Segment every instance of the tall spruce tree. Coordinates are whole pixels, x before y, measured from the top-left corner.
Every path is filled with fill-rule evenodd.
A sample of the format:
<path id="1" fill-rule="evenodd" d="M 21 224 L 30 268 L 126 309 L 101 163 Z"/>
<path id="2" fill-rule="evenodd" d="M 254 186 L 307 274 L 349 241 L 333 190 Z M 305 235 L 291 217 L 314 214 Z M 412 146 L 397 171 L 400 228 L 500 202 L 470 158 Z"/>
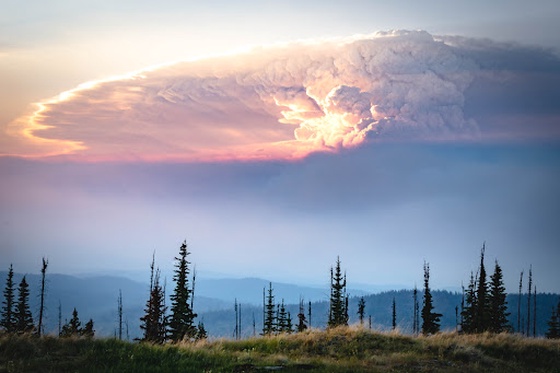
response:
<path id="1" fill-rule="evenodd" d="M 430 335 L 439 332 L 440 326 L 439 322 L 442 315 L 438 313 L 433 312 L 434 307 L 433 305 L 433 301 L 429 284 L 429 280 L 430 276 L 429 271 L 429 264 L 424 261 L 424 286 L 423 305 L 421 313 L 422 319 L 422 333 L 425 335 Z"/>
<path id="2" fill-rule="evenodd" d="M 364 297 L 362 296 L 359 301 L 358 305 L 358 309 L 357 313 L 359 318 L 360 323 L 363 327 L 363 323 L 365 315 L 365 306 L 366 306 Z"/>
<path id="3" fill-rule="evenodd" d="M 175 288 L 173 293 L 170 298 L 172 303 L 171 308 L 171 316 L 169 326 L 170 339 L 175 342 L 185 339 L 190 340 L 196 338 L 197 330 L 194 324 L 194 320 L 197 315 L 193 312 L 191 299 L 193 290 L 189 286 L 190 262 L 186 259 L 190 253 L 188 251 L 186 241 L 184 241 L 180 247 L 179 252 L 179 257 L 174 258 L 176 261 L 174 274 Z"/>
<path id="4" fill-rule="evenodd" d="M 475 312 L 474 327 L 474 331 L 478 333 L 488 330 L 489 326 L 488 312 L 489 306 L 488 289 L 487 276 L 484 263 L 485 249 L 485 242 L 481 250 L 480 264 L 478 274 L 479 275 L 477 283 L 476 299 L 476 303 L 474 307 Z"/>
<path id="5" fill-rule="evenodd" d="M 396 322 L 397 315 L 396 310 L 396 302 L 395 297 L 393 297 L 392 306 L 392 330 L 395 330 L 397 325 Z"/>
<path id="6" fill-rule="evenodd" d="M 347 326 L 348 324 L 348 298 L 346 292 L 346 274 L 343 274 L 341 268 L 341 263 L 338 256 L 335 269 L 331 268 L 331 283 L 329 315 L 328 327 Z"/>
<path id="7" fill-rule="evenodd" d="M 119 289 L 119 293 L 118 302 L 117 307 L 118 305 L 118 339 L 122 341 L 123 321 L 123 306 L 122 291 L 123 290 Z"/>
<path id="8" fill-rule="evenodd" d="M 262 334 L 266 336 L 273 335 L 276 331 L 276 317 L 275 310 L 276 306 L 275 305 L 272 284 L 273 283 L 269 282 L 269 286 L 268 293 L 266 297 L 265 316 L 264 325 Z"/>
<path id="9" fill-rule="evenodd" d="M 477 294 L 476 290 L 477 286 L 474 274 L 471 272 L 470 278 L 469 285 L 466 291 L 464 291 L 464 300 L 463 309 L 461 313 L 462 321 L 461 328 L 462 332 L 467 333 L 476 333 L 476 321 L 477 299 Z"/>
<path id="10" fill-rule="evenodd" d="M 520 274 L 519 285 L 518 291 L 517 318 L 517 328 L 516 332 L 521 334 L 521 306 L 522 294 L 523 274 L 523 269 Z"/>
<path id="11" fill-rule="evenodd" d="M 532 285 L 532 265 L 531 265 L 529 270 L 528 281 L 528 285 L 527 306 L 527 324 L 526 335 L 530 337 L 531 323 L 531 309 L 532 303 L 531 305 Z"/>
<path id="12" fill-rule="evenodd" d="M 23 276 L 18 288 L 18 300 L 16 304 L 15 311 L 15 331 L 19 333 L 23 333 L 32 332 L 34 328 L 33 318 L 30 310 L 29 303 L 29 286 L 26 280 L 26 276 Z"/>
<path id="13" fill-rule="evenodd" d="M 306 324 L 307 322 L 305 314 L 304 306 L 304 302 L 303 298 L 300 298 L 299 307 L 299 311 L 297 316 L 298 318 L 297 330 L 298 332 L 302 332 L 306 330 L 308 328 Z"/>
<path id="14" fill-rule="evenodd" d="M 165 306 L 164 291 L 160 283 L 160 273 L 159 268 L 155 270 L 155 255 L 152 260 L 151 267 L 150 295 L 144 310 L 145 314 L 140 319 L 141 323 L 140 327 L 144 332 L 142 340 L 143 341 L 160 344 L 164 343 L 167 337 L 167 333 L 166 329 L 167 325 L 166 307 Z"/>
<path id="15" fill-rule="evenodd" d="M 416 284 L 413 290 L 413 333 L 414 335 L 418 335 L 419 331 L 419 307 L 418 296 L 418 292 Z"/>
<path id="16" fill-rule="evenodd" d="M 488 331 L 495 333 L 500 333 L 509 330 L 508 316 L 511 314 L 507 310 L 506 289 L 504 285 L 502 270 L 496 259 L 495 264 L 494 272 L 490 279 L 489 298 L 489 324 Z"/>
<path id="17" fill-rule="evenodd" d="M 14 312 L 15 300 L 14 285 L 13 278 L 14 274 L 13 267 L 10 263 L 10 265 L 6 280 L 6 284 L 3 293 L 4 297 L 1 315 L 0 325 L 6 332 L 10 333 L 15 331 L 16 323 L 16 316 Z"/>
<path id="18" fill-rule="evenodd" d="M 277 329 L 278 333 L 287 333 L 291 332 L 291 328 L 287 327 L 292 323 L 288 321 L 288 313 L 285 307 L 284 299 L 282 299 L 278 309 L 277 325 L 278 325 Z"/>

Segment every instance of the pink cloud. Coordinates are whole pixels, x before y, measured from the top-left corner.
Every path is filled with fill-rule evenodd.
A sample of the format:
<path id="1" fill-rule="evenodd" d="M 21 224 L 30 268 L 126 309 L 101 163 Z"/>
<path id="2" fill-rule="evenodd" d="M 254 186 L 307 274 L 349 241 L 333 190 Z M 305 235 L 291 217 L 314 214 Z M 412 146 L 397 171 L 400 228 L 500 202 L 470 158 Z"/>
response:
<path id="1" fill-rule="evenodd" d="M 180 63 L 143 71 L 120 78 L 89 83 L 40 104 L 40 109 L 30 117 L 22 118 L 10 128 L 14 143 L 11 155 L 64 155 L 74 159 L 97 160 L 168 160 L 195 161 L 233 159 L 295 159 L 317 151 L 328 151 L 355 146 L 370 140 L 382 141 L 387 139 L 446 140 L 477 138 L 480 134 L 479 125 L 465 114 L 465 94 L 473 80 L 479 76 L 480 66 L 459 47 L 456 39 L 449 45 L 425 32 L 394 31 L 369 36 L 267 47 L 241 54 Z"/>

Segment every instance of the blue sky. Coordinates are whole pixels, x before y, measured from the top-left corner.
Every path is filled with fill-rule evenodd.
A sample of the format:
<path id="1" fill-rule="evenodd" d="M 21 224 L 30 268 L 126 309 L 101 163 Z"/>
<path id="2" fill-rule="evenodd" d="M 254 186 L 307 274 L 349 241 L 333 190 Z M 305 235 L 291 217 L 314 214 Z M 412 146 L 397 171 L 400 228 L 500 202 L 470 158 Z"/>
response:
<path id="1" fill-rule="evenodd" d="M 559 291 L 557 269 L 560 242 L 559 161 L 560 78 L 558 6 L 555 2 L 393 2 L 203 2 L 60 2 L 4 3 L 0 23 L 0 153 L 0 249 L 4 268 L 12 262 L 17 271 L 37 272 L 41 256 L 48 256 L 53 272 L 140 271 L 147 269 L 154 249 L 163 268 L 168 270 L 182 240 L 188 239 L 199 271 L 320 284 L 328 282 L 328 270 L 339 254 L 352 282 L 412 287 L 421 281 L 423 260 L 430 262 L 434 287 L 458 287 L 476 267 L 480 248 L 486 240 L 488 265 L 496 258 L 502 263 L 509 291 L 514 291 L 519 272 L 533 264 L 537 286 L 544 291 Z"/>

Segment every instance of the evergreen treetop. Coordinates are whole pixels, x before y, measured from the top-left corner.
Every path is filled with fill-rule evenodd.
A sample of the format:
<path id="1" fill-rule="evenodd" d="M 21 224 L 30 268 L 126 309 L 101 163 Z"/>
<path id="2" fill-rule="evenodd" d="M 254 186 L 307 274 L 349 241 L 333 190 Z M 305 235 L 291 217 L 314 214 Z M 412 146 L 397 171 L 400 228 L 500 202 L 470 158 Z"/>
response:
<path id="1" fill-rule="evenodd" d="M 270 336 L 276 332 L 276 321 L 274 297 L 273 292 L 272 284 L 273 283 L 269 282 L 269 287 L 267 297 L 266 295 L 265 316 L 264 325 L 262 334 Z"/>
<path id="2" fill-rule="evenodd" d="M 14 331 L 16 327 L 16 316 L 14 312 L 15 300 L 14 286 L 13 277 L 14 274 L 12 265 L 10 265 L 6 280 L 6 285 L 3 292 L 4 299 L 2 303 L 2 309 L 1 313 L 0 326 L 9 333 Z"/>
<path id="3" fill-rule="evenodd" d="M 424 288 L 423 307 L 421 311 L 421 315 L 423 323 L 421 328 L 424 335 L 430 335 L 439 332 L 440 326 L 439 322 L 442 315 L 438 313 L 433 312 L 433 302 L 431 292 L 429 285 L 429 264 L 424 261 Z"/>
<path id="4" fill-rule="evenodd" d="M 15 331 L 20 333 L 24 333 L 33 331 L 34 327 L 33 318 L 29 306 L 29 286 L 26 280 L 26 276 L 23 276 L 18 288 L 18 300 L 15 309 Z"/>
<path id="5" fill-rule="evenodd" d="M 348 298 L 346 292 L 346 274 L 343 274 L 341 268 L 341 262 L 338 256 L 334 272 L 331 266 L 330 295 L 330 301 L 329 314 L 328 327 L 347 326 L 348 324 Z"/>
<path id="6" fill-rule="evenodd" d="M 167 309 L 165 305 L 165 296 L 164 291 L 160 283 L 160 273 L 159 268 L 155 270 L 155 258 L 154 256 L 151 265 L 151 273 L 150 294 L 144 310 L 145 314 L 140 319 L 141 323 L 140 328 L 145 332 L 142 341 L 144 341 L 161 344 L 164 343 L 167 338 L 167 318 L 166 313 Z"/>
<path id="7" fill-rule="evenodd" d="M 502 270 L 496 259 L 495 264 L 494 272 L 490 279 L 489 298 L 489 310 L 488 321 L 489 319 L 488 331 L 495 333 L 500 333 L 510 329 L 508 319 L 510 314 L 507 310 L 506 289 L 504 285 Z"/>
<path id="8" fill-rule="evenodd" d="M 189 286 L 190 262 L 186 259 L 190 253 L 188 251 L 186 241 L 184 241 L 180 247 L 179 252 L 179 257 L 174 258 L 176 261 L 173 280 L 175 281 L 175 288 L 173 293 L 170 298 L 172 303 L 171 308 L 171 316 L 169 324 L 170 339 L 175 342 L 185 339 L 196 339 L 197 329 L 194 324 L 194 320 L 197 315 L 193 311 L 191 306 L 192 302 L 193 291 Z"/>

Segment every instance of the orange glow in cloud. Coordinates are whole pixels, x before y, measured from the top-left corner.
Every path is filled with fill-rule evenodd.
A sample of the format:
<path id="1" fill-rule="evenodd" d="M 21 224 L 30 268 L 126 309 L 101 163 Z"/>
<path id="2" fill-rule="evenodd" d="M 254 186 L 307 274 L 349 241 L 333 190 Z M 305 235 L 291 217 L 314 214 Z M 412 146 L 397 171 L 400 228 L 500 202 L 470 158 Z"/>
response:
<path id="1" fill-rule="evenodd" d="M 318 151 L 333 151 L 340 148 L 357 146 L 370 138 L 409 136 L 424 138 L 470 133 L 476 130 L 474 122 L 463 117 L 463 93 L 472 79 L 469 62 L 454 54 L 453 50 L 424 32 L 393 32 L 364 37 L 308 43 L 297 43 L 258 49 L 240 54 L 164 65 L 119 77 L 87 83 L 40 104 L 34 113 L 13 123 L 8 132 L 14 139 L 12 148 L 4 154 L 34 157 L 58 156 L 83 161 L 195 161 L 297 159 Z"/>

